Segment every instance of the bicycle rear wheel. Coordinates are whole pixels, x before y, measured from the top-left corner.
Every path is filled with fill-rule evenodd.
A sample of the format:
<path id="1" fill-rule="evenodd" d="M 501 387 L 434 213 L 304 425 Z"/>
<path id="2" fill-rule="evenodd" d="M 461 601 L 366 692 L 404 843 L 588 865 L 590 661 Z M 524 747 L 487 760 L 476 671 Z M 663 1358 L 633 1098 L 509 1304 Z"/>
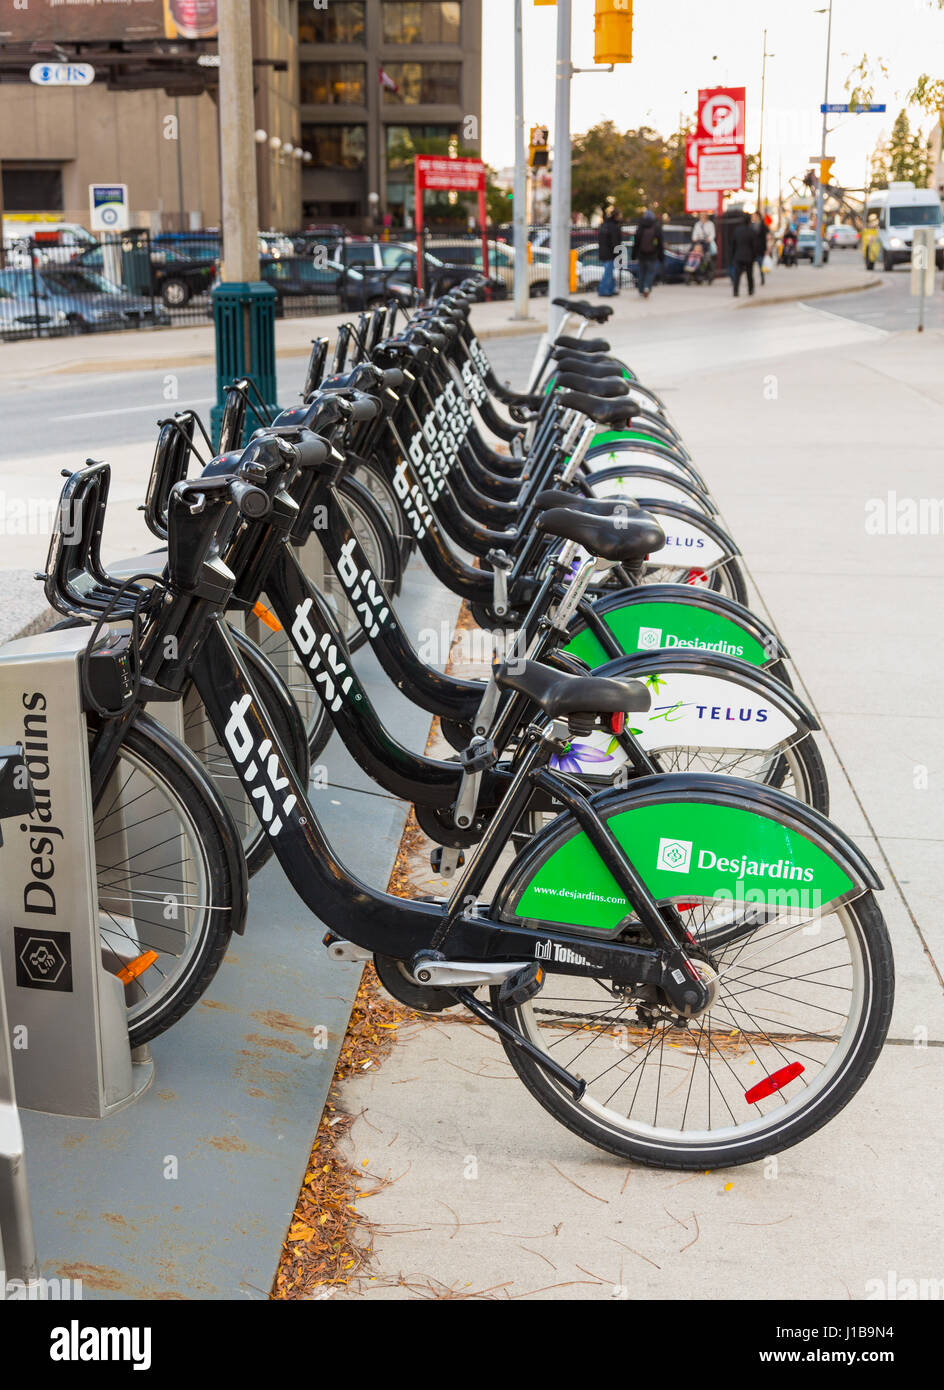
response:
<path id="1" fill-rule="evenodd" d="M 610 981 L 553 975 L 539 995 L 523 1006 L 503 1006 L 492 990 L 492 1008 L 540 1049 L 588 1084 L 579 1101 L 513 1043 L 502 1040 L 509 1061 L 530 1092 L 555 1119 L 596 1147 L 646 1165 L 695 1171 L 754 1162 L 800 1142 L 828 1122 L 851 1100 L 875 1064 L 888 1029 L 894 995 L 894 967 L 884 919 L 870 892 L 813 922 L 785 924 L 775 913 L 760 919 L 747 916 L 721 929 L 700 906 L 683 915 L 686 926 L 715 964 L 714 1001 L 700 1019 L 681 1024 L 653 1003 L 630 998 Z"/>

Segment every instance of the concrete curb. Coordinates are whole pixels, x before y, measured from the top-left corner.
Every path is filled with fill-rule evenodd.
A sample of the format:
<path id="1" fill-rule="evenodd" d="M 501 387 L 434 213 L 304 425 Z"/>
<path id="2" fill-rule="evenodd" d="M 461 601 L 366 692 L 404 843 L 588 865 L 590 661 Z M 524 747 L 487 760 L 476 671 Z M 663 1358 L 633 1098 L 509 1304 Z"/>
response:
<path id="1" fill-rule="evenodd" d="M 857 284 L 803 293 L 793 293 L 774 297 L 766 296 L 759 300 L 757 296 L 736 307 L 740 310 L 749 308 L 753 309 L 765 305 L 771 305 L 795 302 L 803 302 L 826 297 L 857 293 L 881 287 L 881 280 L 871 277 Z"/>

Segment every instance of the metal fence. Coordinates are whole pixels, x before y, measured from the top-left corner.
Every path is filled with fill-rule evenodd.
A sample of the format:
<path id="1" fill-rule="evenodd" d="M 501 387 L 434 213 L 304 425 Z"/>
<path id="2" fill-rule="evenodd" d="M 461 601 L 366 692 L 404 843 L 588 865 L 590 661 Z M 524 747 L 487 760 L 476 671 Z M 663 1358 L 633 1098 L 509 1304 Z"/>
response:
<path id="1" fill-rule="evenodd" d="M 30 337 L 205 324 L 212 321 L 211 291 L 220 274 L 222 247 L 218 231 L 134 232 L 97 239 L 78 230 L 67 239 L 52 223 L 48 233 L 6 241 L 0 271 L 0 336 L 5 342 Z M 292 234 L 260 233 L 260 277 L 275 289 L 277 318 L 358 312 L 394 298 L 405 306 L 413 302 L 417 281 L 417 232 L 413 229 L 386 229 L 373 236 L 351 236 L 342 226 L 323 226 Z M 430 295 L 443 293 L 471 274 L 487 272 L 491 299 L 511 298 L 514 291 L 515 253 L 511 226 L 492 226 L 483 241 L 482 229 L 426 228 L 421 235 L 423 284 Z M 603 272 L 597 251 L 597 231 L 587 227 L 573 227 L 571 237 L 575 286 L 579 293 L 593 293 Z M 550 278 L 550 233 L 547 225 L 529 228 L 527 276 L 532 297 L 548 294 Z M 681 279 L 688 246 L 688 226 L 666 226 L 665 280 Z M 630 251 L 633 226 L 623 227 L 627 250 L 619 276 L 623 287 L 634 283 Z"/>

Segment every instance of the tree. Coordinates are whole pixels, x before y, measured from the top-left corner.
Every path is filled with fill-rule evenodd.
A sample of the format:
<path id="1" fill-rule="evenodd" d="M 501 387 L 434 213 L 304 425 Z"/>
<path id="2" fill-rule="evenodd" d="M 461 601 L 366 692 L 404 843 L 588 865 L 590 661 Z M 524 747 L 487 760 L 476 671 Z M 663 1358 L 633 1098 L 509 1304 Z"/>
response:
<path id="1" fill-rule="evenodd" d="M 684 211 L 685 132 L 678 132 L 666 139 L 647 126 L 620 134 L 612 121 L 605 121 L 572 140 L 572 207 L 574 212 L 590 218 L 604 210 L 609 203 L 615 203 L 625 218 L 636 218 L 647 206 L 656 212 L 676 216 Z"/>

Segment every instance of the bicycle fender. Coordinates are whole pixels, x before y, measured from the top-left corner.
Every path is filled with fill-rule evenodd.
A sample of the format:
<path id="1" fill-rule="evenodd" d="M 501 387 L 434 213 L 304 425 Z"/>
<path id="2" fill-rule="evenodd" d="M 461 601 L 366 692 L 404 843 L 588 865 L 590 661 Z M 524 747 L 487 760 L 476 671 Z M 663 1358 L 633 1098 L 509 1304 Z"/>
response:
<path id="1" fill-rule="evenodd" d="M 704 902 L 757 905 L 798 910 L 810 918 L 883 885 L 857 845 L 825 817 L 781 792 L 739 779 L 704 773 L 679 773 L 643 778 L 624 789 L 601 792 L 592 798 L 592 805 L 624 850 L 655 900 L 662 904 Z M 564 926 L 607 937 L 633 919 L 633 909 L 571 813 L 566 811 L 541 832 L 510 867 L 496 894 L 491 911 L 501 920 L 534 927 Z"/>
<path id="2" fill-rule="evenodd" d="M 733 656 L 759 667 L 789 658 L 789 653 L 776 634 L 768 625 L 737 601 L 712 591 L 683 584 L 656 584 L 607 594 L 592 604 L 593 613 L 627 654 L 654 649 L 690 649 Z M 577 617 L 571 627 L 573 634 L 563 650 L 595 667 L 610 659 L 602 643 L 583 618 Z"/>

